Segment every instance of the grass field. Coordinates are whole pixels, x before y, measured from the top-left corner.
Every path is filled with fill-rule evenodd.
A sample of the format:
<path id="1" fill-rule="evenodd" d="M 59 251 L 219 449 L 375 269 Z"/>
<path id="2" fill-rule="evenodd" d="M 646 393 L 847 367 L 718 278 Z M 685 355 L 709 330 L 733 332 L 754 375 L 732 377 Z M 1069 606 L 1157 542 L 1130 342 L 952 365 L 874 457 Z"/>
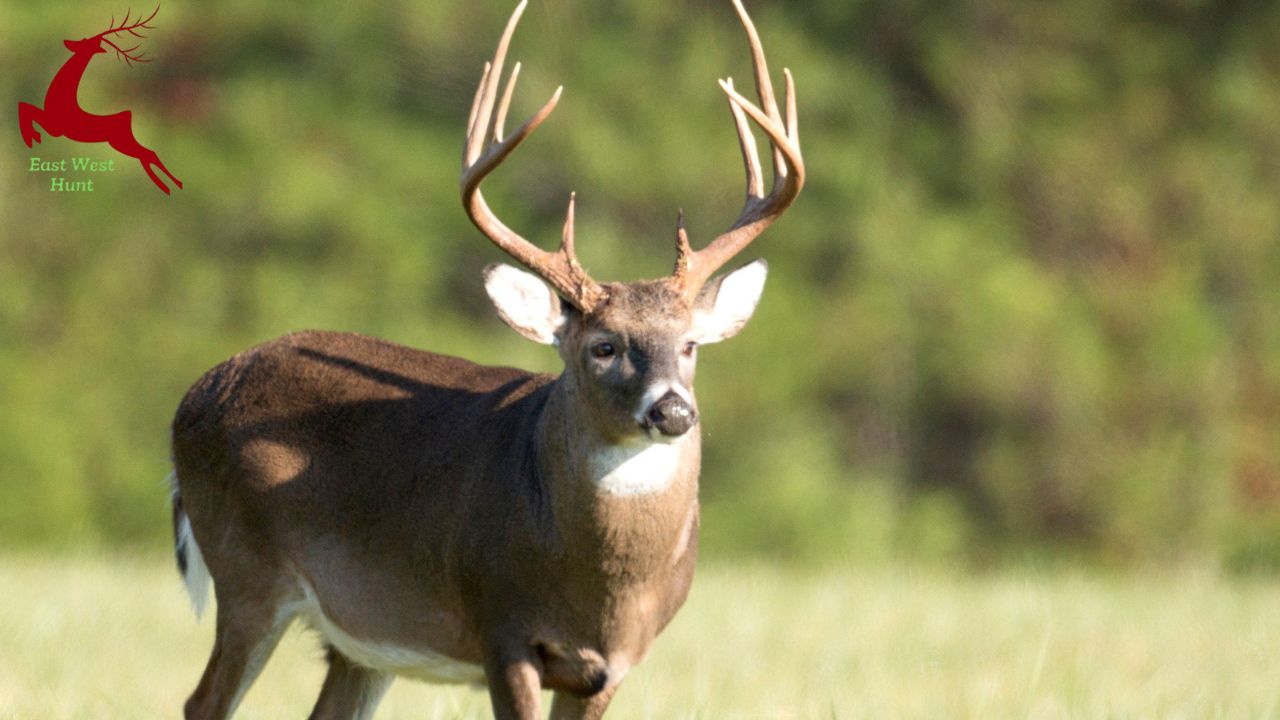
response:
<path id="1" fill-rule="evenodd" d="M 1075 572 L 1040 574 L 1007 572 L 975 577 L 936 570 L 881 569 L 818 573 L 782 571 L 767 566 L 710 566 L 701 569 L 689 603 L 658 642 L 648 661 L 629 676 L 612 707 L 609 718 L 1104 718 L 1259 718 L 1280 716 L 1280 581 L 1226 580 L 1210 572 L 1121 576 Z M 198 678 L 211 642 L 212 622 L 195 622 L 172 567 L 160 558 L 0 558 L 0 718 L 178 718 L 181 703 Z M 305 718 L 324 672 L 317 643 L 307 632 L 292 630 L 243 704 L 239 718 Z M 486 718 L 488 698 L 478 691 L 398 681 L 383 702 L 378 718 Z"/>

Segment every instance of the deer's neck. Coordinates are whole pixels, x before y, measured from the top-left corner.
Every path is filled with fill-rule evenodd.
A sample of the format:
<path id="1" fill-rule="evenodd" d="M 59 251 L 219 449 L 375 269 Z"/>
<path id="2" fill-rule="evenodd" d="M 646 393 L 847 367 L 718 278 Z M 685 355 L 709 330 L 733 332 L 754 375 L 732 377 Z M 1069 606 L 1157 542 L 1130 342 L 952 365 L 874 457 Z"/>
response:
<path id="1" fill-rule="evenodd" d="M 552 390 L 537 427 L 538 467 L 550 494 L 553 520 L 568 553 L 586 553 L 613 566 L 614 560 L 625 559 L 632 569 L 645 568 L 656 571 L 673 564 L 689 541 L 697 521 L 697 483 L 700 466 L 700 439 L 696 427 L 672 443 L 640 439 L 622 443 L 610 443 L 594 429 L 585 408 L 580 407 L 562 377 Z"/>
<path id="2" fill-rule="evenodd" d="M 79 85 L 90 61 L 94 55 L 90 53 L 74 53 L 55 74 L 47 91 L 45 101 L 45 109 L 49 110 L 50 106 L 69 108 L 78 108 L 77 94 Z"/>

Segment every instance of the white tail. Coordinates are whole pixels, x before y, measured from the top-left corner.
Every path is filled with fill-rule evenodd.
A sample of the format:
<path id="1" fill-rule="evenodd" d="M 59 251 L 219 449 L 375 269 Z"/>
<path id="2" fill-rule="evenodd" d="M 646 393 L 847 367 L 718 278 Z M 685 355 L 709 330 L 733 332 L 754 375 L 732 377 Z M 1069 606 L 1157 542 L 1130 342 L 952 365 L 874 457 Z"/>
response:
<path id="1" fill-rule="evenodd" d="M 555 346 L 565 366 L 559 377 L 479 365 L 352 334 L 309 332 L 289 335 L 239 354 L 206 373 L 186 394 L 173 421 L 175 538 L 184 578 L 199 613 L 211 574 L 217 601 L 216 643 L 203 677 L 184 708 L 188 718 L 228 718 L 295 616 L 314 627 L 329 647 L 329 670 L 312 717 L 368 717 L 393 676 L 487 684 L 496 718 L 539 718 L 541 689 L 554 690 L 553 718 L 599 718 L 625 675 L 683 604 L 692 581 L 697 552 L 700 428 L 693 384 L 698 346 L 733 337 L 749 320 L 765 284 L 763 260 L 714 278 L 710 277 L 789 207 L 804 180 L 789 73 L 784 121 L 773 97 L 758 37 L 739 1 L 733 0 L 752 50 L 762 111 L 725 84 L 748 175 L 746 206 L 729 230 L 696 254 L 678 222 L 676 267 L 671 277 L 628 284 L 592 281 L 575 258 L 572 196 L 559 251 L 544 252 L 500 222 L 485 203 L 478 185 L 551 112 L 560 93 L 507 139 L 502 131 L 515 75 L 495 106 L 505 52 L 524 4 L 518 6 L 480 83 L 469 122 L 461 182 L 463 204 L 475 224 L 499 247 L 538 274 L 490 265 L 484 285 L 501 319 L 528 339 Z M 766 196 L 748 116 L 764 129 L 774 150 L 774 186 Z"/>
<path id="2" fill-rule="evenodd" d="M 210 575 L 199 546 L 192 533 L 190 521 L 182 507 L 178 486 L 176 472 L 170 472 L 168 479 L 172 489 L 171 497 L 174 519 L 175 553 L 180 573 L 197 618 L 202 617 L 207 606 L 210 581 Z"/>

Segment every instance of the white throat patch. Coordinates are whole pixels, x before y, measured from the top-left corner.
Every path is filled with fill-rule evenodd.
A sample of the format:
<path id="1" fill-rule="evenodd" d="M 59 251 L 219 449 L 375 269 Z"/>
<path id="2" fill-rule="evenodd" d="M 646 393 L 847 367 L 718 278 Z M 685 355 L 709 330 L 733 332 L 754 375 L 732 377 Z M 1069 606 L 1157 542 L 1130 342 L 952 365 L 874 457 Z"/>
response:
<path id="1" fill-rule="evenodd" d="M 598 451 L 591 458 L 591 472 L 596 485 L 602 491 L 613 496 L 635 496 L 662 492 L 670 485 L 680 467 L 687 439 L 687 435 L 672 442 L 646 440 L 634 443 L 609 446 Z"/>

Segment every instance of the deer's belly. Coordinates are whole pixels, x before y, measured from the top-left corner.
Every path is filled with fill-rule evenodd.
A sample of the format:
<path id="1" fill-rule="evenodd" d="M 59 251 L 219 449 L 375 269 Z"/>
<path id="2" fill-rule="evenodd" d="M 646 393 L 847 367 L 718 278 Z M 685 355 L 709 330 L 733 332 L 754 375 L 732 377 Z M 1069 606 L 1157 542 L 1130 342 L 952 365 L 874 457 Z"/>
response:
<path id="1" fill-rule="evenodd" d="M 429 649 L 403 646 L 390 642 L 355 637 L 336 624 L 324 614 L 313 592 L 307 587 L 303 600 L 299 603 L 298 612 L 333 648 L 355 663 L 372 669 L 434 683 L 483 685 L 487 682 L 481 665 L 457 660 Z"/>

